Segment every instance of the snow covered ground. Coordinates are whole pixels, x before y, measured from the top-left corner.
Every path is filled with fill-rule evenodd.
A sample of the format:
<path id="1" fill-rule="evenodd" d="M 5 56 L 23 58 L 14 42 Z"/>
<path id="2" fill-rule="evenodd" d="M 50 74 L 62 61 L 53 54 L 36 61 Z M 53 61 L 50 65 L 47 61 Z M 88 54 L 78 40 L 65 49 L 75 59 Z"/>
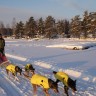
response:
<path id="1" fill-rule="evenodd" d="M 69 75 L 74 81 L 76 78 L 77 82 L 77 90 L 78 90 L 75 96 L 96 96 L 96 59 L 95 61 L 96 55 L 96 41 L 92 40 L 86 40 L 88 41 L 82 40 L 83 41 L 79 40 L 64 39 L 60 38 L 62 39 L 47 40 L 49 39 L 33 40 L 27 40 L 21 39 L 23 40 L 15 39 L 5 39 L 6 41 L 6 50 L 5 48 L 7 58 L 11 61 L 10 62 L 15 64 L 21 67 L 22 68 L 24 68 L 25 64 L 30 63 L 35 67 L 37 73 L 44 75 L 54 80 L 56 80 L 55 79 L 52 73 L 53 70 L 58 71 L 63 71 L 69 74 Z M 22 76 L 23 77 L 19 76 L 17 77 L 21 80 L 19 82 L 14 80 L 13 78 L 10 78 L 10 80 L 6 74 L 5 69 L 0 68 L 0 96 L 33 96 L 32 87 L 29 81 Z M 65 46 L 66 45 L 70 45 L 72 44 L 80 46 L 88 46 L 91 48 L 84 50 L 71 50 L 65 49 L 57 45 Z M 64 96 L 62 83 L 59 83 L 59 89 L 60 93 L 59 94 L 55 94 L 52 90 L 48 90 L 51 95 L 52 96 Z M 44 93 L 43 93 L 41 88 L 38 88 L 38 96 L 44 96 Z M 69 92 L 70 96 L 73 96 L 70 88 Z M 55 45 L 56 47 L 53 46 Z M 50 46 L 52 47 L 47 47 Z"/>

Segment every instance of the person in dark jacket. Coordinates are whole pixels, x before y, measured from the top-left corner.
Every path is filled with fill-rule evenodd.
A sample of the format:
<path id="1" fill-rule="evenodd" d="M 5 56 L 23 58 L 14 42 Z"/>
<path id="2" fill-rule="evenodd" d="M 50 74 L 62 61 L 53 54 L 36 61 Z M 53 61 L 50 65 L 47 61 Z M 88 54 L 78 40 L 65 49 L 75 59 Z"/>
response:
<path id="1" fill-rule="evenodd" d="M 4 56 L 5 54 L 4 49 L 5 45 L 5 41 L 3 37 L 2 38 L 2 34 L 0 34 L 0 51 Z"/>

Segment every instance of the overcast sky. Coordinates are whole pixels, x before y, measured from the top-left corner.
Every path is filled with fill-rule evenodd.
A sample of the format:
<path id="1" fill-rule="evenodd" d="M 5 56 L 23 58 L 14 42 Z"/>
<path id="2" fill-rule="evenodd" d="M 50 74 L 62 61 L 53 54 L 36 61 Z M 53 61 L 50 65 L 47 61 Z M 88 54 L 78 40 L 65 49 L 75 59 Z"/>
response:
<path id="1" fill-rule="evenodd" d="M 78 15 L 82 16 L 85 10 L 88 10 L 90 12 L 95 12 L 96 10 L 96 0 L 0 0 L 0 22 L 1 20 L 4 24 L 8 24 L 12 23 L 13 18 L 16 18 L 17 23 L 19 20 L 20 22 L 20 20 L 25 22 L 26 21 L 30 18 L 29 17 L 33 16 L 34 18 L 38 18 L 42 17 L 44 18 L 50 15 L 57 19 L 59 18 L 60 19 L 66 19 L 64 18 L 70 19 L 76 15 Z"/>

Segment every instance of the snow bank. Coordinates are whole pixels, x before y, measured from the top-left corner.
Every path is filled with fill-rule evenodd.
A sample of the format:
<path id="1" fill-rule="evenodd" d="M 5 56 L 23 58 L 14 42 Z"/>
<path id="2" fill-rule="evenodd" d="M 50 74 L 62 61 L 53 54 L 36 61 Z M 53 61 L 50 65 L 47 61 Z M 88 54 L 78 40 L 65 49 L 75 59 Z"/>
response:
<path id="1" fill-rule="evenodd" d="M 63 44 L 65 43 L 60 44 L 56 45 L 58 44 L 54 45 L 45 46 L 47 47 L 60 48 L 71 49 L 78 50 L 83 49 L 87 49 L 91 47 L 96 46 L 96 43 L 92 42 L 79 42 L 77 45 L 76 43 L 70 44 L 71 43 Z"/>

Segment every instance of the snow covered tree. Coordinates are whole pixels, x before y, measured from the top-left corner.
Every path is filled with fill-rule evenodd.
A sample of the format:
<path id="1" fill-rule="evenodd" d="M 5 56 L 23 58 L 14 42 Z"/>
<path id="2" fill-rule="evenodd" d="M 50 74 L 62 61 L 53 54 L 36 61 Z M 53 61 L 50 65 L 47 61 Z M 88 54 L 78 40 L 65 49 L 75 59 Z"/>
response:
<path id="1" fill-rule="evenodd" d="M 45 37 L 50 38 L 48 39 L 52 38 L 57 35 L 55 24 L 55 20 L 52 16 L 48 16 L 45 21 L 45 33 L 46 31 L 45 35 L 46 33 Z"/>
<path id="2" fill-rule="evenodd" d="M 24 25 L 21 20 L 19 23 L 17 23 L 15 31 L 15 34 L 13 34 L 17 37 L 15 38 L 23 37 L 24 33 Z"/>
<path id="3" fill-rule="evenodd" d="M 83 16 L 82 25 L 82 29 L 84 37 L 85 38 L 87 38 L 89 33 L 90 33 L 91 29 L 90 31 L 90 20 L 88 11 L 85 11 Z"/>
<path id="4" fill-rule="evenodd" d="M 75 17 L 71 19 L 70 26 L 70 31 L 71 37 L 80 38 L 81 32 L 81 19 L 79 15 L 76 15 Z"/>
<path id="5" fill-rule="evenodd" d="M 26 22 L 25 27 L 25 31 L 26 33 L 25 34 L 30 37 L 32 38 L 36 36 L 34 35 L 38 34 L 36 33 L 37 31 L 37 25 L 35 19 L 34 21 L 34 17 L 30 17 L 28 21 Z"/>
<path id="6" fill-rule="evenodd" d="M 16 23 L 16 18 L 13 18 L 12 23 L 12 27 L 13 35 L 15 35 L 15 30 L 17 22 Z"/>
<path id="7" fill-rule="evenodd" d="M 60 35 L 64 37 L 64 36 L 68 37 L 69 33 L 69 21 L 65 20 L 59 20 L 56 25 L 57 25 L 58 36 L 59 35 Z"/>
<path id="8" fill-rule="evenodd" d="M 66 37 L 70 38 L 68 37 L 70 37 L 69 28 L 70 25 L 68 20 L 65 20 L 65 33 Z"/>
<path id="9" fill-rule="evenodd" d="M 44 22 L 42 18 L 40 18 L 38 22 L 38 26 L 37 24 L 38 28 L 38 30 L 37 34 L 41 36 L 42 36 L 46 33 L 45 32 Z"/>
<path id="10" fill-rule="evenodd" d="M 96 12 L 92 12 L 89 14 L 90 20 L 90 26 L 91 24 L 90 29 L 90 33 L 91 33 L 93 38 L 96 38 Z"/>
<path id="11" fill-rule="evenodd" d="M 4 35 L 6 35 L 6 29 L 3 22 L 1 20 L 0 23 L 0 33 Z"/>
<path id="12" fill-rule="evenodd" d="M 65 25 L 64 20 L 59 20 L 57 23 L 57 27 L 58 35 L 63 35 L 64 37 L 65 32 L 64 34 L 65 30 Z"/>
<path id="13" fill-rule="evenodd" d="M 6 36 L 12 36 L 13 34 L 12 29 L 11 29 L 9 24 L 7 24 L 6 27 Z"/>

